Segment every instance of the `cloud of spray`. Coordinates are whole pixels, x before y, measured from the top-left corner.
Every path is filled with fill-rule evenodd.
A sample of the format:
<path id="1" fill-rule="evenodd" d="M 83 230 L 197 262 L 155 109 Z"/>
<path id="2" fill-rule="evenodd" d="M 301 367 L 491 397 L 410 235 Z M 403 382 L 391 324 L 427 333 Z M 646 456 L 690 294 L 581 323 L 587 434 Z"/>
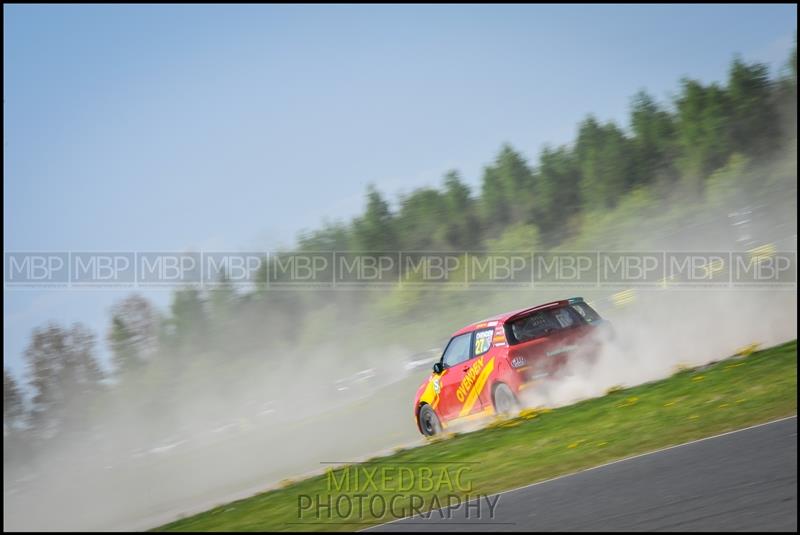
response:
<path id="1" fill-rule="evenodd" d="M 614 337 L 603 336 L 600 353 L 593 359 L 579 357 L 571 360 L 556 380 L 527 390 L 522 403 L 528 406 L 563 406 L 580 400 L 604 395 L 608 389 L 617 386 L 632 386 L 667 377 L 682 366 L 696 367 L 733 355 L 741 348 L 755 342 L 765 348 L 797 337 L 796 295 L 793 290 L 725 290 L 662 291 L 642 292 L 636 304 L 618 311 L 610 311 L 607 315 L 614 325 Z"/>

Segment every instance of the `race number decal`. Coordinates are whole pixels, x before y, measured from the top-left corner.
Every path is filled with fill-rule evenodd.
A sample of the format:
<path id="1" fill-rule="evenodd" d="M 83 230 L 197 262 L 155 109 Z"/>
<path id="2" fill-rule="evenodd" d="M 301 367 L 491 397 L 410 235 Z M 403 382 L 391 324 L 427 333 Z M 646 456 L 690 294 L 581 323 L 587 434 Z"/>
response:
<path id="1" fill-rule="evenodd" d="M 476 332 L 475 339 L 475 348 L 474 355 L 477 356 L 481 355 L 485 353 L 489 350 L 491 346 L 491 342 L 494 331 L 494 329 L 487 329 Z"/>

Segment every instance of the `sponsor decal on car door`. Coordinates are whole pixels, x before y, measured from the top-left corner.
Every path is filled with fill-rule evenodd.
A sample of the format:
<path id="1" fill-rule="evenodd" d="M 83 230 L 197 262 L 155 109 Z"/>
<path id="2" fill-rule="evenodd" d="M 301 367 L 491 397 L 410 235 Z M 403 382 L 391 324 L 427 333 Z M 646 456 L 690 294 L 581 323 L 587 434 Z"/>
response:
<path id="1" fill-rule="evenodd" d="M 492 344 L 493 328 L 478 330 L 473 334 L 470 353 L 471 358 L 448 368 L 441 378 L 441 400 L 440 405 L 443 415 L 447 418 L 463 417 L 474 413 L 484 408 L 480 397 L 494 368 L 494 357 L 489 357 L 488 352 Z"/>

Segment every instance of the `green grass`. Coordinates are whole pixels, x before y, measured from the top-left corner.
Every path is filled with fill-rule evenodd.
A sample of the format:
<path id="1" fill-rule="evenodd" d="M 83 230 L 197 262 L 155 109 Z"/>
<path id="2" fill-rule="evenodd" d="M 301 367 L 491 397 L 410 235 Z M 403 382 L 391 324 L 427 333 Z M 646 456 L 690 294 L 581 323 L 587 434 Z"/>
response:
<path id="1" fill-rule="evenodd" d="M 743 357 L 730 358 L 702 368 L 681 371 L 664 380 L 626 389 L 615 390 L 607 395 L 551 411 L 534 412 L 473 433 L 457 435 L 420 447 L 401 451 L 357 466 L 370 470 L 377 468 L 395 476 L 394 480 L 366 488 L 354 484 L 345 492 L 333 489 L 329 475 L 314 477 L 161 526 L 155 530 L 228 531 L 353 530 L 394 519 L 391 513 L 381 515 L 356 510 L 345 516 L 337 516 L 335 506 L 329 516 L 324 508 L 318 519 L 312 510 L 300 511 L 301 496 L 320 497 L 324 504 L 328 497 L 367 495 L 366 504 L 373 496 L 382 495 L 388 503 L 393 494 L 401 494 L 394 508 L 408 513 L 412 494 L 422 497 L 422 509 L 430 508 L 435 496 L 445 505 L 448 495 L 471 496 L 489 494 L 598 465 L 606 462 L 797 413 L 797 347 L 794 341 Z M 398 492 L 397 476 L 402 466 L 418 477 L 421 470 L 432 469 L 434 489 L 422 486 L 426 481 L 415 477 L 413 490 Z M 462 488 L 455 488 L 439 476 L 449 476 L 453 482 L 460 468 Z M 336 471 L 334 476 L 340 481 L 343 472 Z"/>

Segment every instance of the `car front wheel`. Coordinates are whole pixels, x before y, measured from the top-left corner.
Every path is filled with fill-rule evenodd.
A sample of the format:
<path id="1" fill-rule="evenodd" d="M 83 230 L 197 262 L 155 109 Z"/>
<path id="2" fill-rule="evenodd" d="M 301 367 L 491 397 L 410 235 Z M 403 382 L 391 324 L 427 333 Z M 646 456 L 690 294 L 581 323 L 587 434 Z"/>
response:
<path id="1" fill-rule="evenodd" d="M 442 431 L 441 424 L 439 419 L 435 412 L 428 404 L 421 406 L 419 413 L 419 424 L 421 432 L 426 436 L 434 436 Z"/>

